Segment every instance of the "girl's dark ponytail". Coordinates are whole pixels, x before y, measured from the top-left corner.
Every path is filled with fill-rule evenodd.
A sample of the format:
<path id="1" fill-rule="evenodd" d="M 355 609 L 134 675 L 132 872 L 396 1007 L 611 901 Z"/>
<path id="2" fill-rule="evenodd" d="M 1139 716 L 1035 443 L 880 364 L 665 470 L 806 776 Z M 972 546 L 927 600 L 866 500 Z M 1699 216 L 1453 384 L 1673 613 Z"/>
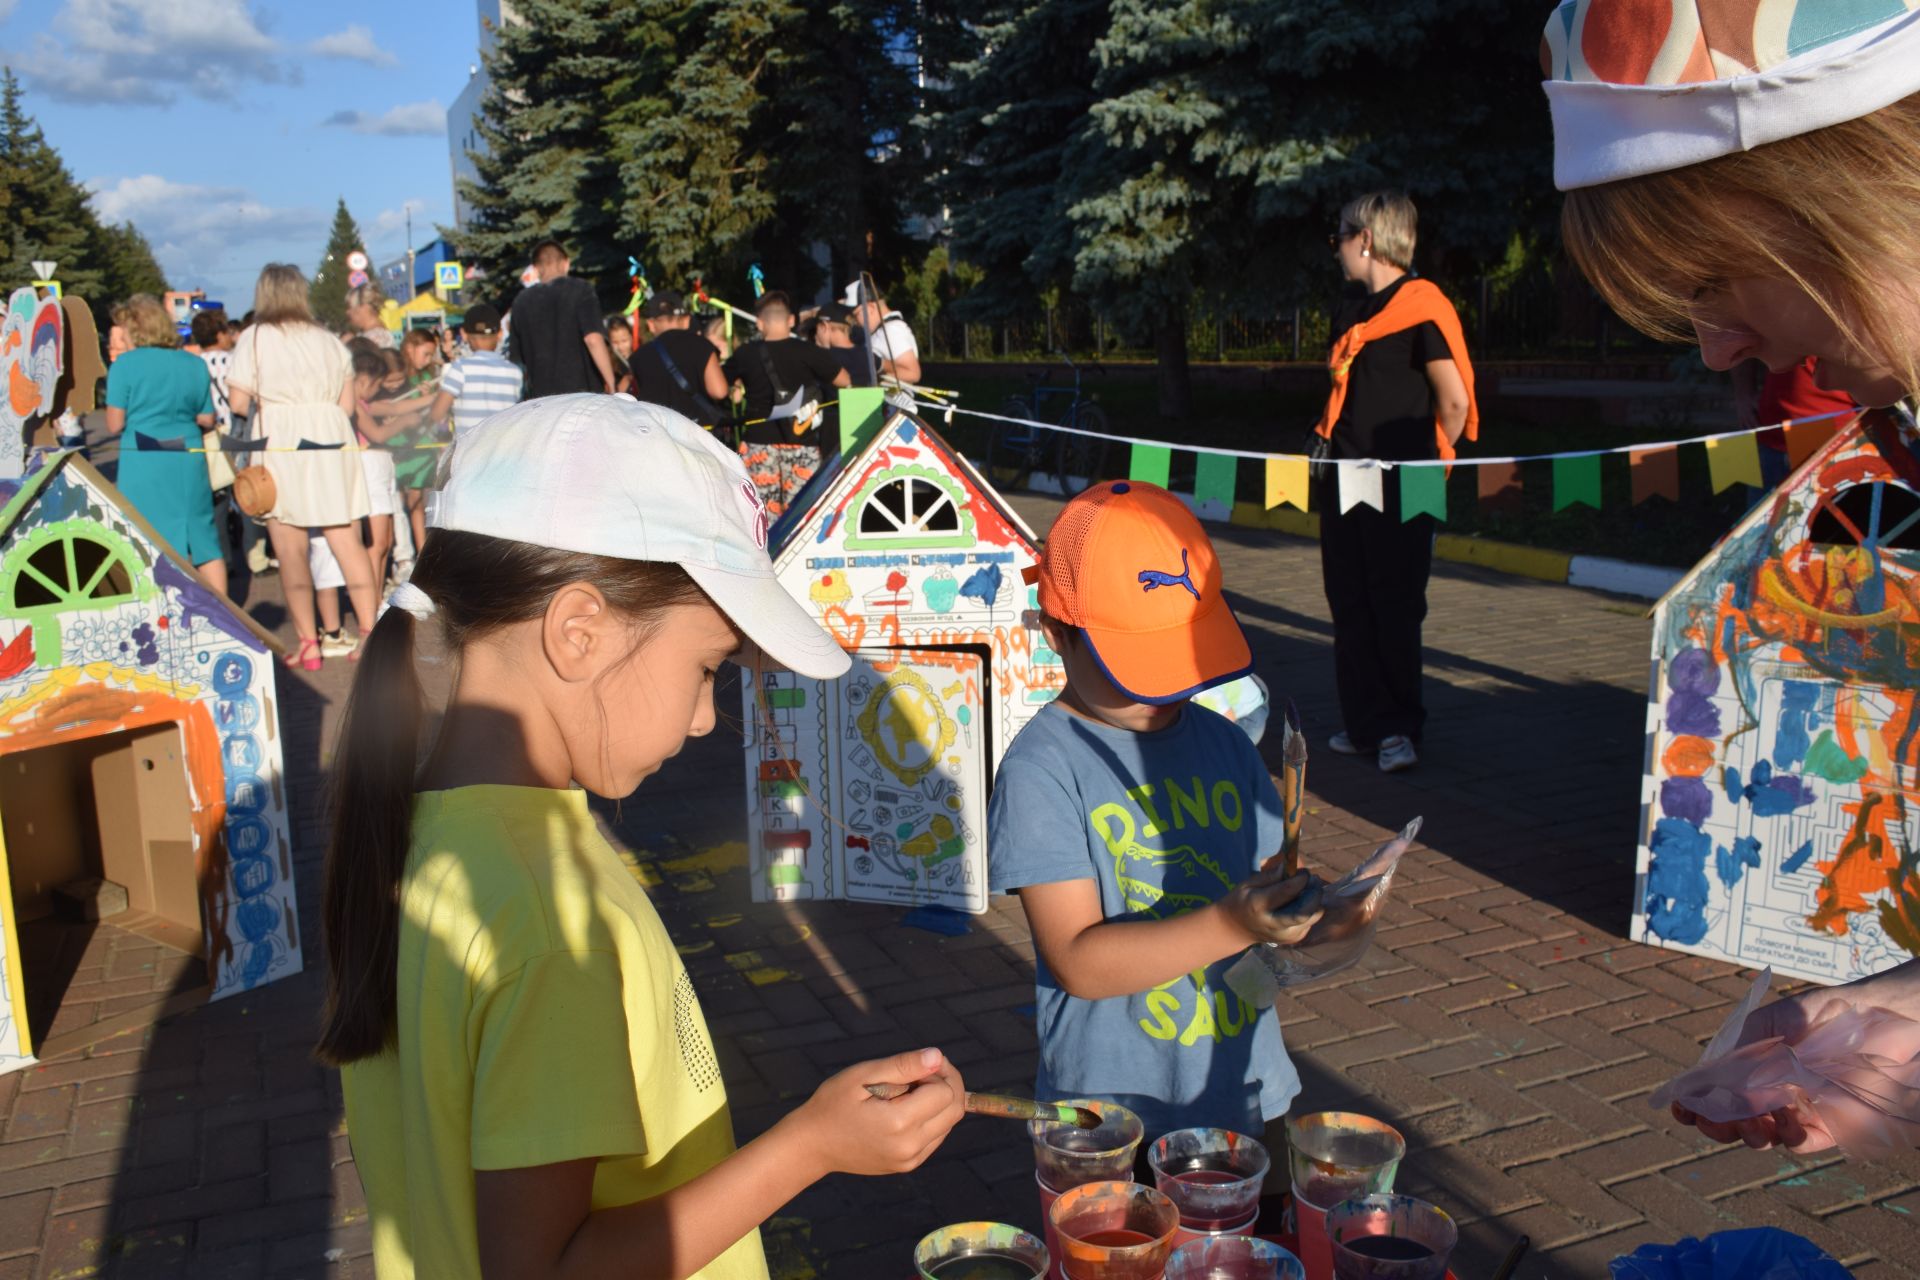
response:
<path id="1" fill-rule="evenodd" d="M 324 925 L 328 980 L 317 1058 L 335 1068 L 382 1051 L 392 1042 L 397 998 L 397 962 L 401 917 L 399 892 L 407 860 L 425 698 L 415 667 L 414 618 L 400 608 L 389 608 L 366 637 L 336 750 L 333 775 L 331 836 L 325 868 Z"/>
<path id="2" fill-rule="evenodd" d="M 412 813 L 426 699 L 415 668 L 415 618 L 399 607 L 390 607 L 366 636 L 333 763 L 332 831 L 326 860 L 323 910 L 329 981 L 316 1057 L 334 1067 L 380 1053 L 393 1043 L 397 999 L 397 966 L 401 921 L 400 890 L 409 856 Z M 451 655 L 493 631 L 541 617 L 555 594 L 569 583 L 590 582 L 600 590 L 612 608 L 633 623 L 636 645 L 670 608 L 706 600 L 698 585 L 677 564 L 609 558 L 509 541 L 466 531 L 434 529 L 419 552 L 410 582 L 428 598 Z"/>

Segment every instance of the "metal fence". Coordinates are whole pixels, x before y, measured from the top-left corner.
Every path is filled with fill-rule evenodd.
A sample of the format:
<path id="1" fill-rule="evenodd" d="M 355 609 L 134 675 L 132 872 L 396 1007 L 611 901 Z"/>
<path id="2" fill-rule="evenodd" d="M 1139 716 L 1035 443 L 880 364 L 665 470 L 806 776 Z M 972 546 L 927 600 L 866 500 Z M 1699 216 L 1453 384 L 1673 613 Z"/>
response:
<path id="1" fill-rule="evenodd" d="M 1543 272 L 1515 278 L 1482 277 L 1464 289 L 1450 288 L 1472 352 L 1481 358 L 1605 360 L 1647 355 L 1661 347 L 1623 324 L 1571 269 L 1555 274 Z M 963 323 L 946 309 L 925 328 L 934 358 L 974 360 L 1030 360 L 1060 349 L 1112 359 L 1153 359 L 1153 349 L 1080 299 L 1069 299 L 1058 305 L 987 323 Z M 1189 318 L 1188 353 L 1196 361 L 1273 362 L 1321 359 L 1330 339 L 1329 315 L 1323 300 L 1257 314 L 1197 305 Z"/>

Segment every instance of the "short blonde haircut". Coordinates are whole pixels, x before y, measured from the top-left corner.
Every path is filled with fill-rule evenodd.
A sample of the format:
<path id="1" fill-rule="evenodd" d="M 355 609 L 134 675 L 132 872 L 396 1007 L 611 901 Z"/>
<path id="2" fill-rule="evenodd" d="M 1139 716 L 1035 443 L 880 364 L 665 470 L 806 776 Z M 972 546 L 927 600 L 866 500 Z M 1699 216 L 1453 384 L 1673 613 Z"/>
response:
<path id="1" fill-rule="evenodd" d="M 1402 192 L 1375 192 L 1360 196 L 1343 206 L 1340 216 L 1341 230 L 1366 230 L 1372 232 L 1372 251 L 1374 255 L 1403 270 L 1411 270 L 1417 238 L 1417 210 L 1409 197 Z"/>
<path id="2" fill-rule="evenodd" d="M 151 294 L 141 293 L 132 296 L 112 312 L 111 320 L 125 330 L 128 340 L 134 348 L 147 347 L 173 348 L 181 345 L 176 325 L 160 300 Z"/>
<path id="3" fill-rule="evenodd" d="M 344 295 L 344 305 L 349 308 L 364 306 L 371 307 L 378 312 L 385 297 L 377 287 L 370 284 L 350 287 Z"/>
<path id="4" fill-rule="evenodd" d="M 1690 344 L 1697 342 L 1690 311 L 1697 292 L 1734 278 L 1782 278 L 1797 284 L 1868 354 L 1902 373 L 1909 394 L 1920 390 L 1920 335 L 1911 309 L 1920 286 L 1920 239 L 1913 226 L 1920 204 L 1920 95 L 1914 95 L 1864 117 L 1683 168 L 1568 192 L 1561 227 L 1568 253 L 1610 306 L 1627 322 L 1654 337 Z"/>
<path id="5" fill-rule="evenodd" d="M 254 324 L 314 323 L 310 299 L 308 282 L 298 267 L 283 263 L 272 263 L 265 267 L 258 278 L 254 299 Z"/>

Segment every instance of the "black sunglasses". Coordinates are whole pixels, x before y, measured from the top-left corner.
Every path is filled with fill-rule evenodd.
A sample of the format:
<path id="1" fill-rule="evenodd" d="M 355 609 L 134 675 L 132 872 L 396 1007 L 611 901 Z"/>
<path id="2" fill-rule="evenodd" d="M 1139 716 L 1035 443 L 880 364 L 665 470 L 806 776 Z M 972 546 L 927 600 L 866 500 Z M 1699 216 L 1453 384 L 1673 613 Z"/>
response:
<path id="1" fill-rule="evenodd" d="M 1350 228 L 1342 226 L 1336 229 L 1336 232 L 1327 236 L 1329 248 L 1337 249 L 1342 241 L 1361 234 L 1366 228 Z"/>

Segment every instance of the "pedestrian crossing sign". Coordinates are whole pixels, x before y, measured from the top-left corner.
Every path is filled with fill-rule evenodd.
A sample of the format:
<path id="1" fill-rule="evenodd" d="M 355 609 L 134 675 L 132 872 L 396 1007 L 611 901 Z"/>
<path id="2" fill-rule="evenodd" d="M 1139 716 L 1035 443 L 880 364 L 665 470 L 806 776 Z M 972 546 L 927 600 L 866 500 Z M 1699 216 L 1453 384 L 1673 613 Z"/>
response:
<path id="1" fill-rule="evenodd" d="M 460 290 L 463 286 L 463 268 L 461 263 L 448 261 L 437 263 L 435 269 L 435 287 L 444 291 Z"/>

